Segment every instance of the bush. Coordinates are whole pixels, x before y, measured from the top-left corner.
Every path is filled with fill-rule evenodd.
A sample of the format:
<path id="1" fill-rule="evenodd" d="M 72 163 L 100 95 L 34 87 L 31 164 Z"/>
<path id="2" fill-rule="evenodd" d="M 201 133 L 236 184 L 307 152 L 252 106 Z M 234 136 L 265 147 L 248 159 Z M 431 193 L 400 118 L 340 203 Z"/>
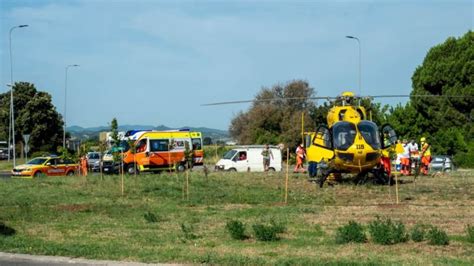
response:
<path id="1" fill-rule="evenodd" d="M 194 229 L 192 225 L 188 225 L 184 223 L 181 224 L 181 229 L 184 235 L 184 238 L 187 240 L 192 240 L 198 238 L 197 235 L 194 234 Z"/>
<path id="2" fill-rule="evenodd" d="M 422 224 L 416 224 L 412 229 L 410 235 L 411 235 L 411 239 L 415 242 L 420 242 L 425 240 L 426 232 L 426 226 Z"/>
<path id="3" fill-rule="evenodd" d="M 277 235 L 277 231 L 271 226 L 266 225 L 262 224 L 254 224 L 252 227 L 255 233 L 256 238 L 261 241 L 275 241 L 279 240 L 279 239 Z"/>
<path id="4" fill-rule="evenodd" d="M 0 222 L 0 236 L 11 236 L 15 234 L 16 234 L 16 230 L 13 228 L 6 225 L 2 222 Z"/>
<path id="5" fill-rule="evenodd" d="M 380 244 L 384 245 L 388 245 L 405 242 L 408 240 L 408 236 L 405 230 L 404 224 L 400 222 L 392 222 L 392 220 L 388 218 L 384 221 L 379 218 L 376 219 L 369 224 L 369 232 L 374 242 Z"/>
<path id="6" fill-rule="evenodd" d="M 467 241 L 471 243 L 474 243 L 474 226 L 468 225 L 466 228 L 467 237 Z"/>
<path id="7" fill-rule="evenodd" d="M 430 245 L 449 245 L 449 239 L 445 231 L 442 230 L 434 226 L 433 225 L 429 231 L 428 230 L 427 236 Z"/>
<path id="8" fill-rule="evenodd" d="M 338 228 L 336 234 L 336 243 L 341 244 L 352 242 L 361 243 L 366 242 L 367 240 L 363 227 L 361 225 L 354 221 L 348 221 L 350 222 L 346 225 Z"/>
<path id="9" fill-rule="evenodd" d="M 278 234 L 286 231 L 286 226 L 282 223 L 278 223 L 274 221 L 276 220 L 271 220 L 270 225 L 262 224 L 254 224 L 252 227 L 254 231 L 256 239 L 262 241 L 275 241 L 279 240 Z"/>
<path id="10" fill-rule="evenodd" d="M 243 240 L 248 238 L 245 234 L 245 225 L 241 222 L 237 220 L 231 220 L 226 223 L 226 228 L 230 234 L 233 239 L 239 240 Z"/>
<path id="11" fill-rule="evenodd" d="M 144 214 L 144 218 L 147 222 L 151 223 L 155 223 L 159 221 L 158 220 L 155 214 L 149 211 Z"/>

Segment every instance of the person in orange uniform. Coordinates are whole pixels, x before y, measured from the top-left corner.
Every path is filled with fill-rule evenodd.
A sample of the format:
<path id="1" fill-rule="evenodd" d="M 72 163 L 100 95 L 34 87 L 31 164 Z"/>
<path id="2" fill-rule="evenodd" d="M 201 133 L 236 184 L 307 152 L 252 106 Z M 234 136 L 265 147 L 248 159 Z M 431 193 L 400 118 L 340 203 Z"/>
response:
<path id="1" fill-rule="evenodd" d="M 410 173 L 410 153 L 407 140 L 405 138 L 402 142 L 403 149 L 403 153 L 401 155 L 401 173 L 404 175 L 409 175 Z"/>
<path id="2" fill-rule="evenodd" d="M 87 159 L 86 156 L 82 156 L 84 157 L 81 157 L 81 163 L 80 161 L 81 168 L 81 172 L 83 176 L 87 176 L 88 167 L 87 163 Z"/>
<path id="3" fill-rule="evenodd" d="M 426 142 L 426 138 L 424 137 L 423 136 L 420 140 L 421 144 L 421 170 L 422 174 L 427 175 L 428 175 L 428 170 L 429 164 L 431 161 L 431 157 L 430 146 L 431 145 Z"/>
<path id="4" fill-rule="evenodd" d="M 296 156 L 297 162 L 295 167 L 294 170 L 295 173 L 301 171 L 301 172 L 305 172 L 304 166 L 303 165 L 306 154 L 306 153 L 302 143 L 297 147 L 296 152 Z"/>

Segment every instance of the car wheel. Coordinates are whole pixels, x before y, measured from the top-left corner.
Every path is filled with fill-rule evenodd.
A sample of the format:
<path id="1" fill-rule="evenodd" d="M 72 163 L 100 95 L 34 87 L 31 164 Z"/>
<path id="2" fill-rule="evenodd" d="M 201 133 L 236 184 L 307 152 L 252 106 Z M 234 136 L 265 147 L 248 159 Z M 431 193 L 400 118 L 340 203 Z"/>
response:
<path id="1" fill-rule="evenodd" d="M 271 167 L 267 169 L 269 170 L 267 171 L 271 172 L 275 172 L 276 171 L 275 168 Z"/>
<path id="2" fill-rule="evenodd" d="M 176 166 L 176 170 L 179 172 L 184 172 L 186 168 L 185 167 L 183 164 L 180 164 Z"/>
<path id="3" fill-rule="evenodd" d="M 446 168 L 448 169 L 444 169 L 445 174 L 446 173 L 450 173 L 451 172 L 451 168 Z"/>
<path id="4" fill-rule="evenodd" d="M 38 172 L 35 172 L 33 176 L 36 178 L 38 178 L 43 177 L 43 173 L 40 171 L 36 171 Z"/>
<path id="5" fill-rule="evenodd" d="M 73 171 L 69 171 L 69 173 L 68 171 L 66 175 L 69 176 L 74 176 L 74 172 Z"/>
<path id="6" fill-rule="evenodd" d="M 231 168 L 227 171 L 232 172 L 236 172 L 238 171 L 234 168 Z"/>
<path id="7" fill-rule="evenodd" d="M 126 172 L 130 175 L 134 175 L 135 173 L 138 174 L 139 172 L 137 168 L 135 168 L 133 164 L 132 164 L 128 166 L 126 171 L 128 171 Z"/>

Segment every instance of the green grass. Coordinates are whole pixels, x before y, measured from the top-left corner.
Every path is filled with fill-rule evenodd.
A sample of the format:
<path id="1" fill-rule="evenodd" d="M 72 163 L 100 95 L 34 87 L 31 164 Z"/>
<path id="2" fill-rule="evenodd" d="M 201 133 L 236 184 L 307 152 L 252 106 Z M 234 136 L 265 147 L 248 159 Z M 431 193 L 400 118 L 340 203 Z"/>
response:
<path id="1" fill-rule="evenodd" d="M 243 173 L 211 173 L 208 178 L 196 171 L 190 174 L 189 201 L 183 191 L 184 177 L 173 174 L 126 176 L 122 197 L 120 176 L 90 177 L 50 177 L 38 179 L 0 179 L 0 221 L 17 231 L 13 236 L 0 236 L 0 251 L 35 254 L 55 255 L 113 260 L 172 263 L 247 264 L 305 265 L 312 264 L 347 265 L 414 264 L 474 264 L 473 245 L 462 239 L 450 238 L 450 246 L 430 246 L 425 242 L 415 243 L 411 241 L 388 247 L 371 243 L 339 245 L 334 241 L 337 228 L 352 220 L 366 225 L 377 216 L 386 217 L 403 222 L 409 231 L 416 223 L 433 224 L 447 232 L 449 236 L 464 235 L 467 224 L 472 223 L 474 177 L 472 171 L 434 178 L 419 178 L 415 184 L 407 183 L 413 179 L 409 176 L 399 185 L 400 205 L 395 205 L 395 187 L 379 186 L 354 186 L 346 183 L 320 189 L 315 185 L 307 182 L 303 175 L 290 177 L 288 205 L 282 204 L 284 193 L 284 173 L 263 174 Z M 277 242 L 260 242 L 249 226 L 271 220 L 285 225 L 286 229 Z M 234 241 L 225 228 L 228 220 L 238 220 L 247 225 L 248 239 Z"/>

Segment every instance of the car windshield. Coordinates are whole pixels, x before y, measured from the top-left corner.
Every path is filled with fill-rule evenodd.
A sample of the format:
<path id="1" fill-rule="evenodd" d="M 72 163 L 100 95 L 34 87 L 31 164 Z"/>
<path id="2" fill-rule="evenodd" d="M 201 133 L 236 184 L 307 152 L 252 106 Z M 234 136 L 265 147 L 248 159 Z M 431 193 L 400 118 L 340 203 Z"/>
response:
<path id="1" fill-rule="evenodd" d="M 26 164 L 35 165 L 40 165 L 44 163 L 47 159 L 45 158 L 36 158 L 31 160 Z"/>
<path id="2" fill-rule="evenodd" d="M 91 159 L 99 159 L 100 155 L 99 157 L 99 153 L 90 153 L 89 155 L 88 153 L 88 158 Z"/>
<path id="3" fill-rule="evenodd" d="M 356 134 L 356 129 L 354 124 L 347 122 L 343 121 L 345 122 L 338 122 L 334 124 L 333 129 L 333 135 L 334 145 L 336 149 L 345 150 L 347 150 L 354 142 L 354 141 Z"/>
<path id="4" fill-rule="evenodd" d="M 230 159 L 228 160 L 232 159 L 237 152 L 236 150 L 232 150 L 228 151 L 224 156 L 223 159 Z"/>
<path id="5" fill-rule="evenodd" d="M 380 149 L 381 145 L 377 126 L 373 122 L 369 121 L 361 121 L 357 126 L 358 129 L 361 134 L 366 142 L 368 144 L 374 149 Z"/>

